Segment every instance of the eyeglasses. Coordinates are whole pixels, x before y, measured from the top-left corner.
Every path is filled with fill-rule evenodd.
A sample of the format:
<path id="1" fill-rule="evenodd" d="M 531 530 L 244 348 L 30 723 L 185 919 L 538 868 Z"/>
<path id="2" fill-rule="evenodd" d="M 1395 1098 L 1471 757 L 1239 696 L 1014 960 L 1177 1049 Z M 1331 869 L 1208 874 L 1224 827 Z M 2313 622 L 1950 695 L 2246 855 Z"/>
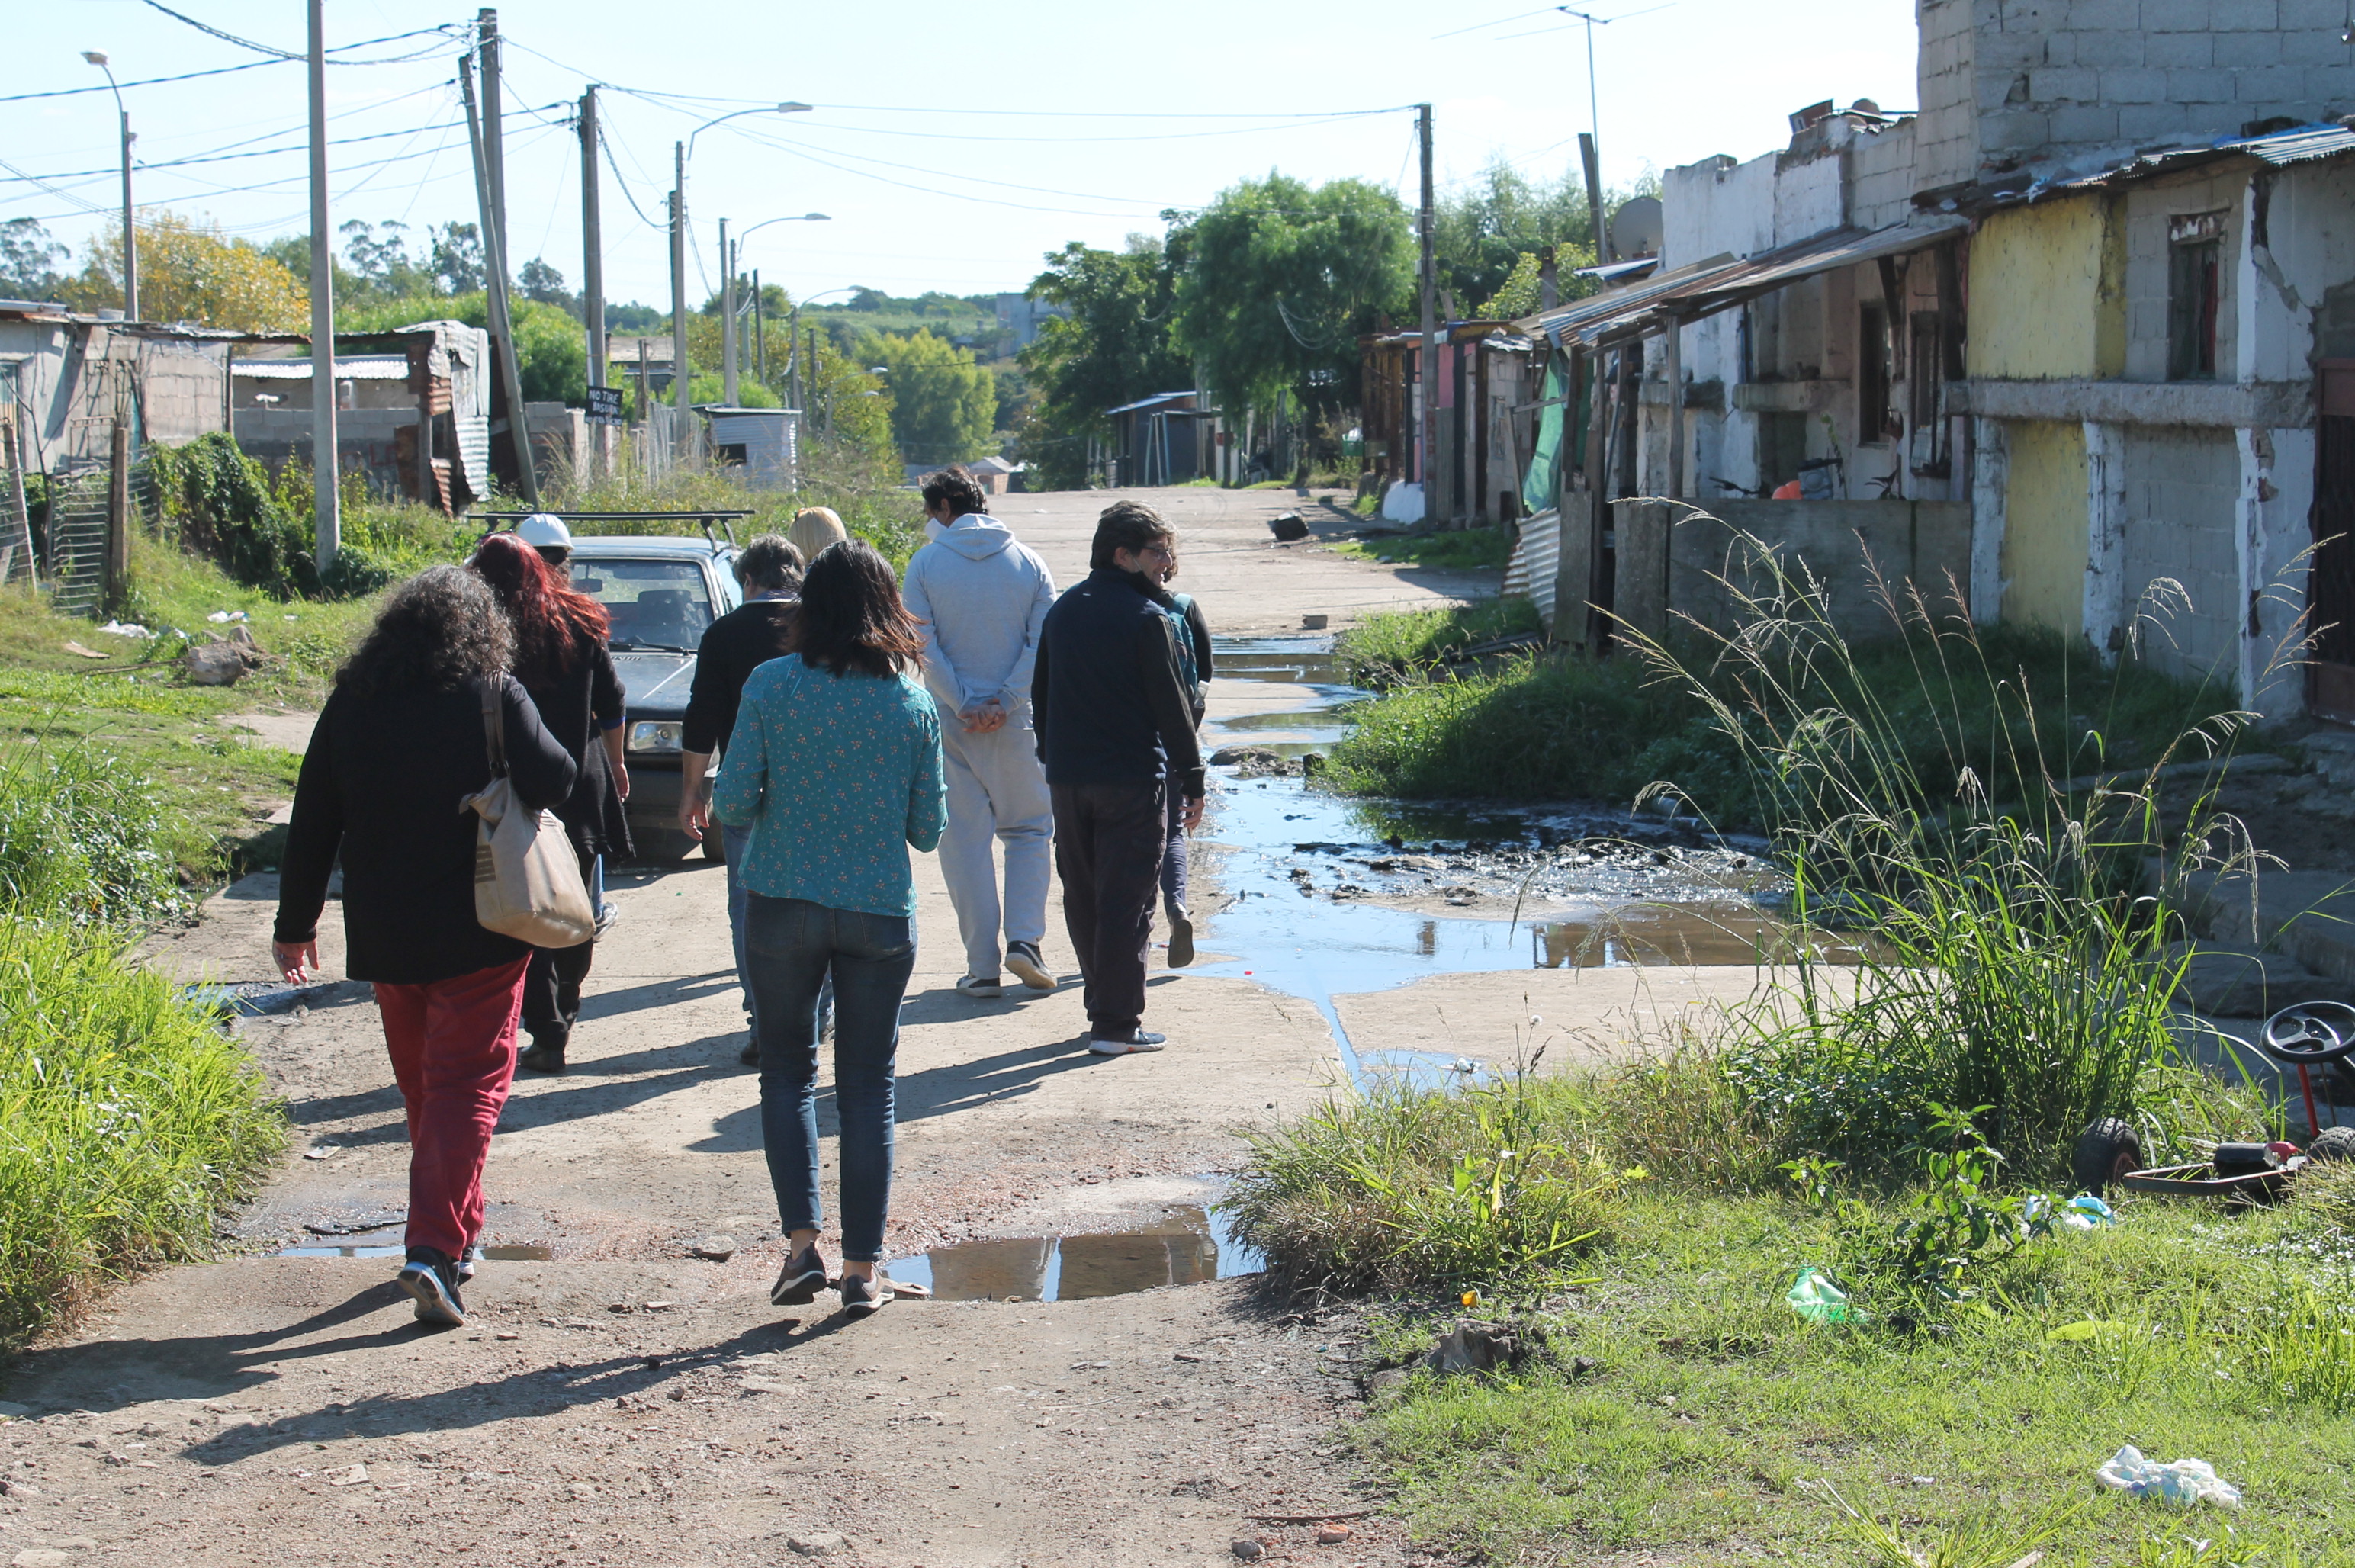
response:
<path id="1" fill-rule="evenodd" d="M 1177 558 L 1177 552 L 1173 547 L 1156 543 L 1149 543 L 1139 548 L 1136 553 L 1142 556 L 1152 556 L 1167 560 L 1174 561 Z"/>

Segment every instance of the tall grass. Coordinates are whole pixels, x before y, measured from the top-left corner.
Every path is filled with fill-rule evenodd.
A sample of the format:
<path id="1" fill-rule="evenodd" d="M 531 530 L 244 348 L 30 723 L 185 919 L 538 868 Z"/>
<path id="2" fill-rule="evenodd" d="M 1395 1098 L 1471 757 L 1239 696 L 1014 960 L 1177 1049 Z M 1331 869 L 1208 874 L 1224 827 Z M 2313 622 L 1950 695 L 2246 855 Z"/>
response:
<path id="1" fill-rule="evenodd" d="M 121 938 L 0 912 L 0 1342 L 18 1339 L 74 1306 L 99 1284 L 148 1264 L 201 1256 L 211 1244 L 218 1208 L 249 1191 L 282 1149 L 282 1121 L 249 1056 L 177 997 L 164 976 L 130 968 Z"/>
<path id="2" fill-rule="evenodd" d="M 148 781 L 103 751 L 33 744 L 0 752 L 0 911 L 70 924 L 119 926 L 153 921 L 183 912 L 191 901 L 170 848 L 171 831 Z"/>
<path id="3" fill-rule="evenodd" d="M 1822 584 L 1759 540 L 1744 540 L 1747 560 L 1720 581 L 1741 609 L 1732 632 L 1689 622 L 1681 647 L 1628 635 L 1658 686 L 1703 711 L 1714 740 L 1739 760 L 1762 821 L 1792 880 L 1791 913 L 1802 923 L 1829 917 L 1875 932 L 1862 967 L 1836 991 L 1803 955 L 1785 996 L 1741 1020 L 1728 1064 L 1737 1079 L 1776 1104 L 1789 1140 L 1862 1168 L 1890 1172 L 1931 1136 L 1934 1105 L 1965 1107 L 2019 1175 L 2043 1180 L 2065 1172 L 2070 1144 L 2092 1118 L 2216 1104 L 2176 1051 L 2169 1019 L 2182 965 L 2161 955 L 2173 929 L 2159 892 L 2209 854 L 2211 813 L 2195 804 L 2190 828 L 2170 840 L 2158 818 L 2158 768 L 2230 751 L 2254 717 L 2195 700 L 2172 735 L 2143 752 L 2141 776 L 2083 791 L 2066 787 L 2070 771 L 2104 761 L 2108 717 L 2051 735 L 2049 714 L 2082 709 L 2063 659 L 2058 692 L 2044 689 L 1955 608 L 1938 609 L 1920 592 L 1875 579 L 1890 636 L 1862 650 L 1832 622 Z M 2146 860 L 2169 862 L 2160 888 L 2145 885 Z M 1691 795 L 1672 777 L 1646 787 Z"/>
<path id="4" fill-rule="evenodd" d="M 1426 672 L 1460 649 L 1507 635 L 1540 630 L 1540 624 L 1533 603 L 1519 597 L 1427 610 L 1376 613 L 1338 635 L 1334 642 L 1335 663 L 1348 678 L 1364 685 L 1381 687 Z"/>

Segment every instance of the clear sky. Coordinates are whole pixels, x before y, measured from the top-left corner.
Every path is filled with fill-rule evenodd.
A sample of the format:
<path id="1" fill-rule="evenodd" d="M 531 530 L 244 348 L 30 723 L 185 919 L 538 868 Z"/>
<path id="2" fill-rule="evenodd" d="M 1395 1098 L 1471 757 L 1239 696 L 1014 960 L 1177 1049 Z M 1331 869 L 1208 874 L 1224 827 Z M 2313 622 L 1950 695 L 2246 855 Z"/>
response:
<path id="1" fill-rule="evenodd" d="M 1414 195 L 1412 103 L 1433 101 L 1442 186 L 1501 157 L 1548 179 L 1573 166 L 1590 117 L 1585 26 L 1523 0 L 1200 1 L 1172 8 L 1077 0 L 980 5 L 933 0 L 613 5 L 610 0 L 509 0 L 497 7 L 507 52 L 508 229 L 514 263 L 541 255 L 578 288 L 581 271 L 579 145 L 565 119 L 586 83 L 598 81 L 613 166 L 602 170 L 608 298 L 667 304 L 667 253 L 660 221 L 674 143 L 712 117 L 758 103 L 805 101 L 814 112 L 738 117 L 702 134 L 688 168 L 694 304 L 718 274 L 716 219 L 744 227 L 782 214 L 825 211 L 833 221 L 775 223 L 747 241 L 744 261 L 804 298 L 860 283 L 899 293 L 1019 290 L 1066 240 L 1115 246 L 1131 231 L 1159 232 L 1162 208 L 1199 207 L 1234 180 L 1275 169 L 1313 181 L 1359 176 Z M 1605 183 L 1724 152 L 1746 159 L 1786 142 L 1788 112 L 1825 98 L 1913 109 L 1914 35 L 1909 1 L 1592 0 L 1611 25 L 1593 28 Z M 450 37 L 427 35 L 345 50 L 345 59 L 408 60 L 329 69 L 333 221 L 401 219 L 414 229 L 476 216 L 454 65 L 472 7 L 421 0 L 327 0 L 331 48 L 449 25 Z M 189 81 L 125 89 L 143 166 L 138 176 L 138 198 L 261 240 L 307 224 L 304 68 L 282 61 Z M 265 59 L 135 0 L 10 0 L 0 98 L 104 84 L 79 51 L 103 48 L 123 83 Z M 114 100 L 103 91 L 0 104 L 0 219 L 32 215 L 79 249 L 119 201 Z M 304 47 L 304 6 L 297 0 L 169 0 L 175 12 L 279 50 Z"/>

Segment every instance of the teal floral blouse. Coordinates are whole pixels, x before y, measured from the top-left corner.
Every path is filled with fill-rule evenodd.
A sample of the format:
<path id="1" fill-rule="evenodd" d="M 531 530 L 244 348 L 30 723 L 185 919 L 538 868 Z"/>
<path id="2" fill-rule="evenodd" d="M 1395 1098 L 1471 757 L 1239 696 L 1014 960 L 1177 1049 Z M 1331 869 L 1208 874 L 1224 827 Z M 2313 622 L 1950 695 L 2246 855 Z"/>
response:
<path id="1" fill-rule="evenodd" d="M 747 681 L 711 805 L 720 822 L 751 830 L 741 880 L 753 892 L 850 911 L 912 917 L 917 908 L 907 848 L 930 852 L 938 842 L 946 816 L 938 717 L 932 699 L 913 679 L 814 669 L 797 654 L 761 664 Z"/>

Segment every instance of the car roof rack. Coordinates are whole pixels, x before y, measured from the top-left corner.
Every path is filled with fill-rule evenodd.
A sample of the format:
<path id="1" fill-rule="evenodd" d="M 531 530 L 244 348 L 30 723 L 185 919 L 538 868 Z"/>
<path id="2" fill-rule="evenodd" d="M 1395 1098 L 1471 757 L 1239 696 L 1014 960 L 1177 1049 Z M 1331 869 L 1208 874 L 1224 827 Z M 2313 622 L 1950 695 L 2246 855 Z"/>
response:
<path id="1" fill-rule="evenodd" d="M 692 521 L 699 523 L 706 539 L 717 549 L 721 543 L 712 529 L 715 523 L 726 531 L 728 548 L 739 548 L 734 522 L 756 515 L 751 509 L 702 509 L 652 511 L 474 511 L 469 516 L 487 522 L 484 537 L 499 530 L 501 523 L 510 528 L 530 516 L 549 515 L 566 522 L 667 522 Z"/>

